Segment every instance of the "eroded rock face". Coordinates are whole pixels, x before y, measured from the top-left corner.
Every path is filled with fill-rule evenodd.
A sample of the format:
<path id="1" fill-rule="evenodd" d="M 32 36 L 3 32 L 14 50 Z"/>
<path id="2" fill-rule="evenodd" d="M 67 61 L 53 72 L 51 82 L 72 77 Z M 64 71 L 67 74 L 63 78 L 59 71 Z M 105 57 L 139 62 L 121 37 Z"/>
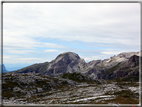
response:
<path id="1" fill-rule="evenodd" d="M 43 74 L 51 76 L 55 76 L 59 74 L 65 73 L 80 72 L 84 70 L 84 68 L 86 65 L 85 61 L 79 57 L 80 56 L 75 53 L 71 52 L 65 52 L 67 53 L 63 53 L 57 56 L 56 59 L 50 62 L 49 66 Z"/>
<path id="2" fill-rule="evenodd" d="M 129 59 L 128 64 L 132 67 L 140 65 L 139 64 L 139 56 L 135 55 L 133 56 Z"/>
<path id="3" fill-rule="evenodd" d="M 138 77 L 139 78 L 138 74 L 139 76 L 139 56 L 134 55 L 132 56 L 128 59 L 128 61 L 123 62 L 119 63 L 115 66 L 112 67 L 104 71 L 104 73 L 99 73 L 97 77 L 100 79 L 112 79 L 119 78 L 124 79 L 126 78 L 130 80 L 132 77 L 132 79 L 135 78 L 135 81 L 139 81 Z"/>

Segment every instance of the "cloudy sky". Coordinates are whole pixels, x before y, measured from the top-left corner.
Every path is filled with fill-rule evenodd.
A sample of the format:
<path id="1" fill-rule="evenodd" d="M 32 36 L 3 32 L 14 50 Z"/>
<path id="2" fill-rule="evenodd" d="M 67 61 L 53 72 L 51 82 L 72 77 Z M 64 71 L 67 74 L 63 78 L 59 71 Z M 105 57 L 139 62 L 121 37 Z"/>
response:
<path id="1" fill-rule="evenodd" d="M 136 52 L 140 50 L 140 4 L 136 3 L 4 3 L 3 6 L 3 62 L 8 70 L 13 70 L 21 68 L 31 64 L 44 62 L 49 61 L 55 59 L 57 55 L 64 52 L 71 51 L 76 53 L 87 62 L 93 60 L 101 59 L 105 59 L 118 54 L 122 52 Z"/>

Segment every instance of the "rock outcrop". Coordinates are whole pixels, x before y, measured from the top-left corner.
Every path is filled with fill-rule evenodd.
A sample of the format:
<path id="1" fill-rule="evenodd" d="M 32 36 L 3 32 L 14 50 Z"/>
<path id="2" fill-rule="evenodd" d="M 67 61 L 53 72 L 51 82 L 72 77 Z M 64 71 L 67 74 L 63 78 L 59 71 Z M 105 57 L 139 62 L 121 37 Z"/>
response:
<path id="1" fill-rule="evenodd" d="M 39 96 L 44 93 L 45 95 L 47 91 L 51 91 L 52 90 L 57 89 L 68 86 L 73 86 L 77 84 L 76 82 L 71 80 L 60 78 L 55 78 L 39 74 L 39 73 L 34 74 L 30 73 L 22 74 L 24 73 L 17 73 L 19 74 L 12 72 L 11 73 L 3 74 L 3 79 L 2 83 L 3 87 L 2 89 L 3 95 L 4 100 L 6 96 L 6 99 L 8 99 L 12 97 L 18 98 L 18 96 L 28 97 L 35 96 L 33 97 Z"/>
<path id="2" fill-rule="evenodd" d="M 128 59 L 128 60 L 124 62 L 120 62 L 116 65 L 110 68 L 109 68 L 102 73 L 102 72 L 97 74 L 98 79 L 108 79 L 106 80 L 111 79 L 120 78 L 124 80 L 128 79 L 130 80 L 132 79 L 136 81 L 139 81 L 139 56 L 134 55 L 132 56 Z"/>
<path id="3" fill-rule="evenodd" d="M 51 61 L 48 68 L 47 69 L 43 74 L 44 74 L 48 75 L 53 76 L 64 73 L 80 72 L 84 70 L 83 68 L 84 68 L 86 64 L 85 61 L 80 58 L 79 55 L 75 54 L 77 53 L 69 52 L 65 52 L 67 53 L 63 53 L 57 56 L 55 60 Z"/>

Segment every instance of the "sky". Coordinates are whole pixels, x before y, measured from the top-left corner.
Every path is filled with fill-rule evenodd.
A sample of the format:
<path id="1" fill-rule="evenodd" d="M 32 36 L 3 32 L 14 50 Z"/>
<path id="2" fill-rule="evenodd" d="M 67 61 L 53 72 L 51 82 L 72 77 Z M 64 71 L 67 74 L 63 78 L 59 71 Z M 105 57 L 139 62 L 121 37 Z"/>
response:
<path id="1" fill-rule="evenodd" d="M 123 52 L 136 52 L 140 51 L 140 3 L 3 3 L 3 62 L 9 72 L 10 71 L 19 69 L 23 67 L 37 63 L 49 62 L 55 59 L 61 53 L 70 51 L 76 53 L 87 62 L 92 61 L 90 60 L 106 59 Z"/>

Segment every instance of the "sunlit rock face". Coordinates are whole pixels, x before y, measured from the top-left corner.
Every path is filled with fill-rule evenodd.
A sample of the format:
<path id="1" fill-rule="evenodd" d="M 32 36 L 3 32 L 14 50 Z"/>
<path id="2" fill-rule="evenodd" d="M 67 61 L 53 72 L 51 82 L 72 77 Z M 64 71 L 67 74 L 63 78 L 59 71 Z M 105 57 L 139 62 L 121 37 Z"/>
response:
<path id="1" fill-rule="evenodd" d="M 84 70 L 83 68 L 87 65 L 86 64 L 84 60 L 80 58 L 78 54 L 71 52 L 65 52 L 67 53 L 63 53 L 57 56 L 55 60 L 51 61 L 48 68 L 47 69 L 44 73 L 45 74 L 52 76 L 63 73 L 69 73 L 76 72 L 80 72 Z"/>

